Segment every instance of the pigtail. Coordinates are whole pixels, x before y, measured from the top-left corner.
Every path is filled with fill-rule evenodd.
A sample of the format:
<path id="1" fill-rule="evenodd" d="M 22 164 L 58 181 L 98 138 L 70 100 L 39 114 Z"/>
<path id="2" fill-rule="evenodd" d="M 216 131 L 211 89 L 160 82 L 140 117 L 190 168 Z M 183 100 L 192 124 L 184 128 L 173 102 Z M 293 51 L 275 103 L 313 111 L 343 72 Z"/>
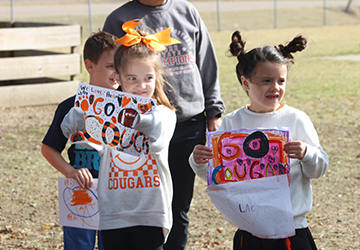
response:
<path id="1" fill-rule="evenodd" d="M 241 31 L 235 31 L 232 35 L 232 41 L 230 44 L 230 48 L 229 50 L 232 55 L 232 56 L 236 56 L 240 62 L 240 60 L 242 55 L 245 55 L 245 51 L 244 46 L 245 48 L 246 41 L 242 40 L 242 38 L 240 32 Z"/>
<path id="2" fill-rule="evenodd" d="M 307 40 L 304 36 L 300 35 L 298 35 L 290 42 L 285 46 L 281 44 L 280 44 L 274 47 L 286 58 L 290 60 L 289 61 L 293 63 L 293 59 L 292 53 L 293 53 L 304 50 L 305 49 L 307 44 Z"/>
<path id="3" fill-rule="evenodd" d="M 246 52 L 245 51 L 245 47 L 246 41 L 243 40 L 241 35 L 240 31 L 235 31 L 232 35 L 231 40 L 232 40 L 229 47 L 229 51 L 232 56 L 236 56 L 238 60 L 238 62 L 236 66 L 236 71 L 239 82 L 242 84 L 241 79 L 242 74 L 243 76 L 243 71 L 245 59 Z"/>

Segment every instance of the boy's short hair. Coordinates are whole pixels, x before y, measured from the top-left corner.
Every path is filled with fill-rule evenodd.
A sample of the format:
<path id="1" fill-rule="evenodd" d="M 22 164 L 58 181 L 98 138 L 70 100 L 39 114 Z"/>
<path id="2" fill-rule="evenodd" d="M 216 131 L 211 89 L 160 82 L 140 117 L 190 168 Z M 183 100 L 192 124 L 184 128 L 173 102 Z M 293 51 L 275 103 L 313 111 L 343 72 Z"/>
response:
<path id="1" fill-rule="evenodd" d="M 108 50 L 113 49 L 115 50 L 118 46 L 119 48 L 119 44 L 115 43 L 115 40 L 117 40 L 117 37 L 106 32 L 102 31 L 98 31 L 98 32 L 92 34 L 87 40 L 84 45 L 83 54 L 83 56 L 84 60 L 88 59 L 94 63 L 96 64 L 100 58 L 102 53 Z"/>

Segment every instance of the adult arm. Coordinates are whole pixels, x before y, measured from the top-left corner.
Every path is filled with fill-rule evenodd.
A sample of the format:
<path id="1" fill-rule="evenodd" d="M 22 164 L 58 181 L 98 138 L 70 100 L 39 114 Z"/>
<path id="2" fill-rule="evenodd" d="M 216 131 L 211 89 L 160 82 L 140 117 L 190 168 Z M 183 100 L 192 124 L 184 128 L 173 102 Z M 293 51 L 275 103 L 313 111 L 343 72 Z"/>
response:
<path id="1" fill-rule="evenodd" d="M 197 58 L 196 62 L 199 69 L 202 80 L 205 100 L 205 109 L 209 127 L 215 130 L 219 127 L 221 122 L 220 117 L 225 111 L 225 106 L 223 100 L 221 99 L 219 77 L 219 70 L 215 50 L 212 43 L 210 35 L 202 19 L 199 17 L 199 31 L 198 38 L 196 42 L 197 50 Z M 212 120 L 212 118 L 216 118 Z"/>

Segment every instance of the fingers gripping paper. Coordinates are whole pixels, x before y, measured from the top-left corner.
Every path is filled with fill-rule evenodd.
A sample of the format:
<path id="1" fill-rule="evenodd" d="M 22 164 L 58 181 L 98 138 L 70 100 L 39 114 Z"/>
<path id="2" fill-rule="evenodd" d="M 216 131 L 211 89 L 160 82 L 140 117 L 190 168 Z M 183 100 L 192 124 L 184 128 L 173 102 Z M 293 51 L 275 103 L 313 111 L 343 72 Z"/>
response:
<path id="1" fill-rule="evenodd" d="M 80 228 L 97 230 L 99 223 L 98 199 L 97 188 L 97 179 L 94 179 L 93 185 L 91 189 L 87 189 L 81 188 L 79 184 L 73 179 L 69 178 L 58 177 L 58 189 L 59 211 L 59 224 L 65 226 Z"/>
<path id="2" fill-rule="evenodd" d="M 214 154 L 213 158 L 209 163 L 207 192 L 214 204 L 217 208 L 229 222 L 244 230 L 245 230 L 260 238 L 285 238 L 295 234 L 289 187 L 289 177 L 290 169 L 289 160 L 283 150 L 283 145 L 289 141 L 288 129 L 281 128 L 277 129 L 259 129 L 253 130 L 247 129 L 243 129 L 231 131 L 224 131 L 208 132 L 209 147 L 213 148 Z"/>

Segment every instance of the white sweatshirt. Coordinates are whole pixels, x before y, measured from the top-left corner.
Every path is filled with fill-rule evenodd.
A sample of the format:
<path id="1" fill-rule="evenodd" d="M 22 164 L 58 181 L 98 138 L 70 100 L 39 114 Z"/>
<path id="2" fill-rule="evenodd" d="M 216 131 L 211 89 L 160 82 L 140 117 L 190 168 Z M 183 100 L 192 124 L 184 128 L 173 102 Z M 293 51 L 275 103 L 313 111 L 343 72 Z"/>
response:
<path id="1" fill-rule="evenodd" d="M 168 147 L 174 131 L 176 120 L 176 113 L 164 106 L 157 106 L 155 111 L 149 115 L 141 115 L 135 129 L 147 135 L 150 139 L 149 154 L 138 157 L 134 156 L 106 147 L 99 152 L 102 157 L 99 174 L 98 190 L 99 196 L 100 230 L 115 229 L 137 226 L 148 226 L 163 227 L 165 241 L 172 226 L 172 212 L 171 207 L 173 191 L 172 186 L 172 181 L 168 164 Z"/>
<path id="2" fill-rule="evenodd" d="M 307 227 L 306 213 L 310 212 L 312 208 L 312 194 L 311 179 L 315 179 L 320 177 L 324 174 L 328 167 L 328 156 L 323 150 L 320 144 L 318 136 L 314 127 L 310 119 L 304 112 L 286 105 L 274 112 L 266 113 L 256 113 L 251 111 L 245 106 L 225 116 L 218 130 L 221 131 L 233 130 L 243 128 L 247 128 L 251 129 L 260 128 L 289 127 L 290 141 L 301 141 L 307 144 L 307 149 L 306 154 L 302 160 L 290 159 L 290 193 L 294 217 L 295 228 L 298 229 Z M 207 181 L 207 176 L 208 164 L 195 164 L 192 153 L 189 158 L 189 162 L 195 173 L 204 180 Z"/>

